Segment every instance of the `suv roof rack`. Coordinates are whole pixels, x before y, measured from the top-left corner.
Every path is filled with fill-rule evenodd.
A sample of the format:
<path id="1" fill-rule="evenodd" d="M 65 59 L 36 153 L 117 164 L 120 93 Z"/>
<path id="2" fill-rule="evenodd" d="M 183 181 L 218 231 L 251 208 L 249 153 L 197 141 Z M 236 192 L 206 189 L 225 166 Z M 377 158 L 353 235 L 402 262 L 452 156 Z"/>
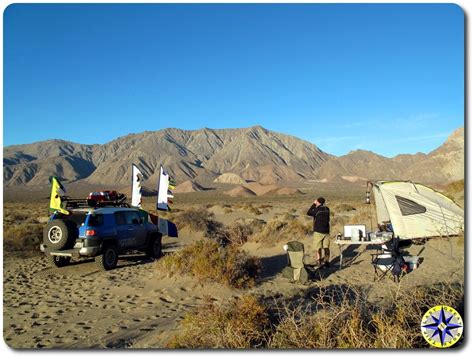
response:
<path id="1" fill-rule="evenodd" d="M 130 205 L 125 202 L 127 198 L 124 194 L 120 194 L 115 200 L 102 200 L 100 201 L 92 199 L 73 199 L 69 197 L 62 197 L 61 199 L 65 204 L 65 209 L 89 208 L 110 207 L 130 207 Z"/>

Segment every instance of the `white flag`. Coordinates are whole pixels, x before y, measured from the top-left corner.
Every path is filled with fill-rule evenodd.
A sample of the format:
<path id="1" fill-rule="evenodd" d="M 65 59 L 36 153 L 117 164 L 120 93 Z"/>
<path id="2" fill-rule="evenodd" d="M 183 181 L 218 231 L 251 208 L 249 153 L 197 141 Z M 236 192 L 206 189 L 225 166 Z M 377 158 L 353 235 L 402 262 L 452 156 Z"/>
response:
<path id="1" fill-rule="evenodd" d="M 173 197 L 168 192 L 170 184 L 170 179 L 169 175 L 164 169 L 161 165 L 160 168 L 160 175 L 158 181 L 158 188 L 157 205 L 157 209 L 160 210 L 165 210 L 165 211 L 169 210 L 168 201 L 168 199 Z"/>
<path id="2" fill-rule="evenodd" d="M 143 176 L 137 166 L 133 165 L 132 166 L 132 195 L 131 206 L 136 207 L 141 207 L 142 187 Z"/>

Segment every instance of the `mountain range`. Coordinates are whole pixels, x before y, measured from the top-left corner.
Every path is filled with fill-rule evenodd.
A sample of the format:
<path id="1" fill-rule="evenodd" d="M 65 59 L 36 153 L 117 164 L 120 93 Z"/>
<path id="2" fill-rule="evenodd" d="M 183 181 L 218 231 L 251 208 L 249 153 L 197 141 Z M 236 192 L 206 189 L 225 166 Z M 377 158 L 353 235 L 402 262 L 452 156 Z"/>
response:
<path id="1" fill-rule="evenodd" d="M 65 182 L 80 182 L 86 184 L 106 186 L 124 186 L 130 183 L 131 163 L 137 164 L 150 184 L 156 183 L 160 165 L 164 166 L 178 183 L 191 179 L 200 182 L 210 182 L 224 173 L 234 173 L 246 180 L 267 184 L 313 180 L 324 182 L 355 182 L 370 179 L 407 179 L 430 183 L 443 183 L 464 178 L 464 128 L 459 128 L 438 148 L 430 153 L 402 154 L 392 158 L 388 158 L 369 151 L 356 150 L 339 157 L 326 153 L 313 144 L 296 137 L 268 130 L 260 126 L 247 128 L 183 130 L 173 128 L 127 135 L 102 145 L 86 145 L 60 140 L 50 140 L 29 144 L 4 147 L 3 177 L 4 187 L 48 185 L 50 176 L 55 175 Z"/>

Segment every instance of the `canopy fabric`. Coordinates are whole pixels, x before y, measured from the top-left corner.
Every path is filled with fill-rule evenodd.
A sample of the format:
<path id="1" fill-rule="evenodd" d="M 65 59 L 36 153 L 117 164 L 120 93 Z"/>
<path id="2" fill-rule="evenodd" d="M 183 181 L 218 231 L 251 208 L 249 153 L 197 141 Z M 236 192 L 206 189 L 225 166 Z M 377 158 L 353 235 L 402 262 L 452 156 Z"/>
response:
<path id="1" fill-rule="evenodd" d="M 402 239 L 409 239 L 439 236 L 449 236 L 461 234 L 464 230 L 464 211 L 453 201 L 444 195 L 424 185 L 405 181 L 387 182 L 380 181 L 373 184 L 373 191 L 375 200 L 377 216 L 377 220 L 379 224 L 391 222 L 394 234 Z"/>

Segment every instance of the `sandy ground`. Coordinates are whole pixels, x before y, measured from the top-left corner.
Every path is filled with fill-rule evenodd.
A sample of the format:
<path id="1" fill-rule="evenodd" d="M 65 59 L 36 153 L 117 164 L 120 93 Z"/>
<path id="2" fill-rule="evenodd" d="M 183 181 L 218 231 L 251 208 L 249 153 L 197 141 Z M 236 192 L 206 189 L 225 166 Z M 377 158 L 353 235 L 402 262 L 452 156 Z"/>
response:
<path id="1" fill-rule="evenodd" d="M 381 302 L 398 290 L 407 290 L 418 285 L 427 285 L 439 282 L 464 282 L 464 247 L 460 238 L 450 239 L 433 239 L 422 245 L 414 245 L 408 249 L 410 254 L 419 254 L 424 259 L 418 269 L 407 274 L 398 285 L 387 278 L 380 282 L 373 282 L 373 269 L 370 263 L 371 248 L 353 245 L 345 248 L 345 266 L 339 270 L 339 248 L 332 244 L 331 250 L 332 264 L 330 268 L 315 272 L 316 280 L 309 285 L 293 284 L 279 274 L 288 261 L 282 247 L 285 241 L 266 245 L 247 243 L 242 248 L 261 259 L 263 266 L 262 278 L 252 290 L 238 290 L 211 283 L 202 286 L 189 276 L 168 278 L 165 273 L 159 271 L 154 263 L 142 255 L 129 255 L 120 259 L 118 269 L 107 272 L 98 271 L 93 261 L 88 260 L 63 268 L 51 268 L 43 256 L 24 258 L 4 256 L 4 339 L 9 346 L 15 348 L 122 348 L 161 348 L 179 330 L 181 321 L 185 313 L 200 305 L 209 297 L 216 301 L 225 302 L 234 297 L 249 293 L 267 295 L 282 294 L 290 297 L 316 287 L 332 285 L 353 285 L 365 287 L 370 301 Z M 164 250 L 170 252 L 203 237 L 200 233 L 183 232 L 178 240 L 164 239 Z M 223 207 L 216 206 L 209 209 L 215 213 L 217 219 L 227 224 L 243 217 L 253 218 L 252 214 L 242 210 L 225 213 Z M 278 206 L 258 216 L 266 220 L 286 212 L 285 206 Z M 304 242 L 308 238 L 295 238 Z"/>

